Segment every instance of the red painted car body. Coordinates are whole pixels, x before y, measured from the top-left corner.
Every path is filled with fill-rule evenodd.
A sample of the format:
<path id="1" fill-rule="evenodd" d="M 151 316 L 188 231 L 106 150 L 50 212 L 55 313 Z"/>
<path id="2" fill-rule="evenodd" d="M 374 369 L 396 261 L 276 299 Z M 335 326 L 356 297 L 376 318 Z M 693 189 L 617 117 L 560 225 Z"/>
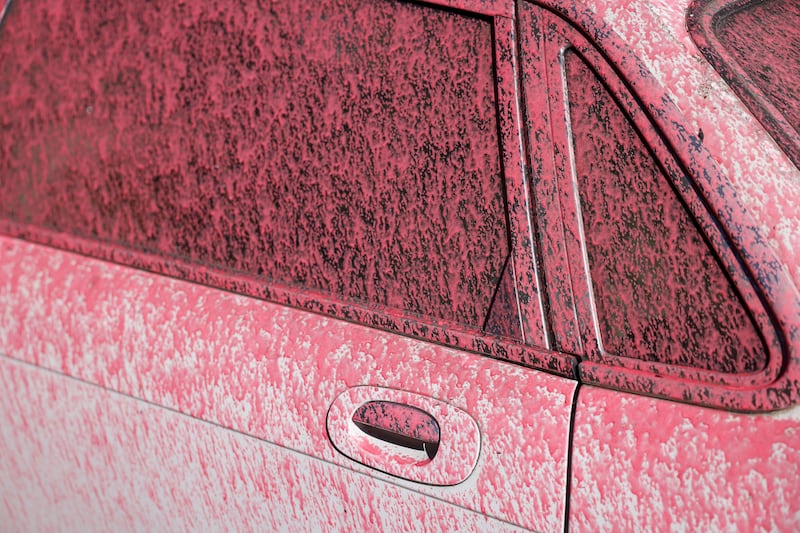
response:
<path id="1" fill-rule="evenodd" d="M 1 529 L 516 530 L 796 530 L 800 525 L 800 176 L 792 46 L 751 46 L 759 55 L 778 54 L 773 78 L 747 56 L 750 30 L 778 9 L 788 21 L 800 19 L 793 2 L 581 2 L 327 0 L 310 5 L 276 2 L 66 4 L 55 0 L 33 5 L 6 2 L 0 29 L 0 352 Z M 800 40 L 792 24 L 779 25 L 786 43 Z"/>

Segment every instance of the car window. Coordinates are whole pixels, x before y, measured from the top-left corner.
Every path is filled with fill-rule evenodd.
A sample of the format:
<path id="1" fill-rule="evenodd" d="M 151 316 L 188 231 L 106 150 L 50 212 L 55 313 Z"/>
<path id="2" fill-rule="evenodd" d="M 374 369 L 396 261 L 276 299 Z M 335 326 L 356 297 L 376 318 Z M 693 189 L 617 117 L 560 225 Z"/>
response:
<path id="1" fill-rule="evenodd" d="M 800 76 L 800 4 L 794 0 L 696 0 L 690 7 L 687 21 L 690 34 L 706 57 L 764 125 L 796 165 L 800 167 Z"/>
<path id="2" fill-rule="evenodd" d="M 536 228 L 555 347 L 578 358 L 578 378 L 585 383 L 736 410 L 769 410 L 793 404 L 797 400 L 795 351 L 791 347 L 797 303 L 794 287 L 731 186 L 704 145 L 701 134 L 693 135 L 682 115 L 630 46 L 606 28 L 596 27 L 591 13 L 568 14 L 523 2 L 519 9 L 521 23 L 532 30 L 522 38 L 522 72 L 532 178 L 531 196 L 536 206 Z M 573 18 L 593 31 L 577 30 Z"/>
<path id="3" fill-rule="evenodd" d="M 11 223 L 103 244 L 92 253 L 129 262 L 119 248 L 148 254 L 136 265 L 163 271 L 162 262 L 181 263 L 169 273 L 214 284 L 203 269 L 225 272 L 225 288 L 244 288 L 229 279 L 236 276 L 301 292 L 435 322 L 443 321 L 514 338 L 521 337 L 510 253 L 495 92 L 491 20 L 412 3 L 346 1 L 263 10 L 254 5 L 222 15 L 232 21 L 226 25 L 198 16 L 186 5 L 169 5 L 161 18 L 147 10 L 132 17 L 122 6 L 106 5 L 86 13 L 66 9 L 55 22 L 46 9 L 12 9 L 3 28 L 3 40 L 26 52 L 5 55 L 0 62 L 0 77 L 9 82 L 2 95 L 3 127 L 16 133 L 0 150 L 0 217 Z M 161 35 L 165 19 L 177 30 Z M 312 40 L 305 29 L 310 25 L 317 29 Z M 134 46 L 129 36 L 143 37 Z M 36 106 L 26 101 L 35 92 Z"/>
<path id="4" fill-rule="evenodd" d="M 620 356 L 724 372 L 753 372 L 765 368 L 766 354 L 757 330 L 734 288 L 661 168 L 604 85 L 574 50 L 567 50 L 564 55 L 569 121 L 583 233 L 602 350 Z"/>

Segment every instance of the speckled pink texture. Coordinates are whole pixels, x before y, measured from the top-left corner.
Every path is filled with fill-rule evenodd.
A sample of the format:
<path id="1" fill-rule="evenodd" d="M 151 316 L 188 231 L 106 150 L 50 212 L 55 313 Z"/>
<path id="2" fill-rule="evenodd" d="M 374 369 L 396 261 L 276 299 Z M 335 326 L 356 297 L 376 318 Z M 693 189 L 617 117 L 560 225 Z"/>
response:
<path id="1" fill-rule="evenodd" d="M 255 437 L 340 466 L 377 477 L 430 496 L 535 530 L 554 531 L 562 528 L 565 510 L 568 432 L 574 381 L 483 357 L 314 314 L 13 239 L 1 237 L 0 250 L 0 354 L 54 370 Z M 483 437 L 477 468 L 465 482 L 454 487 L 429 487 L 400 480 L 359 465 L 335 451 L 326 434 L 327 410 L 339 394 L 358 384 L 401 389 L 445 401 L 474 417 Z"/>
<path id="2" fill-rule="evenodd" d="M 465 412 L 443 401 L 408 392 L 377 387 L 354 387 L 340 394 L 331 406 L 327 418 L 327 430 L 333 445 L 348 457 L 384 472 L 432 485 L 454 485 L 464 482 L 472 473 L 480 453 L 481 441 L 480 431 L 474 419 Z M 439 428 L 437 437 L 438 449 L 432 460 L 423 453 L 420 461 L 411 459 L 403 451 L 381 446 L 381 442 L 364 434 L 353 422 L 353 415 L 359 407 L 372 400 L 384 400 L 403 406 L 412 406 L 433 417 Z M 388 427 L 412 421 L 414 417 L 405 416 L 400 420 L 393 420 L 388 411 L 381 414 L 382 426 Z"/>
<path id="3" fill-rule="evenodd" d="M 519 71 L 523 109 L 527 130 L 525 138 L 532 210 L 533 228 L 539 252 L 543 258 L 540 274 L 549 305 L 547 314 L 553 348 L 568 353 L 583 355 L 584 351 L 580 334 L 575 299 L 582 296 L 573 294 L 565 241 L 573 236 L 565 234 L 561 202 L 569 199 L 559 192 L 556 176 L 564 172 L 568 153 L 554 144 L 554 133 L 550 110 L 557 103 L 550 101 L 558 95 L 549 89 L 545 63 L 545 45 L 542 27 L 542 8 L 523 1 L 519 6 L 520 44 L 521 50 Z"/>
<path id="4" fill-rule="evenodd" d="M 11 51 L 0 65 L 13 81 L 0 100 L 8 110 L 2 123 L 18 135 L 0 148 L 0 182 L 7 194 L 0 198 L 0 231 L 25 239 L 446 344 L 574 377 L 575 359 L 551 350 L 538 258 L 534 255 L 522 148 L 512 3 L 484 1 L 465 2 L 458 11 L 420 4 L 374 0 L 321 4 L 319 9 L 286 4 L 276 11 L 232 0 L 216 6 L 151 4 L 138 11 L 123 3 L 68 9 L 58 2 L 24 11 L 11 10 L 0 46 Z M 304 37 L 311 27 L 319 30 L 315 40 Z"/>
<path id="5" fill-rule="evenodd" d="M 367 400 L 359 399 L 359 404 L 349 417 L 354 423 L 359 423 L 389 432 L 410 437 L 410 438 L 428 443 L 438 444 L 441 436 L 439 423 L 435 417 L 422 407 L 405 403 L 403 398 L 387 399 L 380 400 L 371 398 L 372 394 L 368 394 Z M 379 393 L 389 390 L 376 388 Z M 376 394 L 377 398 L 384 394 Z"/>
<path id="6" fill-rule="evenodd" d="M 0 356 L 0 448 L 0 529 L 7 531 L 338 531 L 377 531 L 398 532 L 432 530 L 484 531 L 519 531 L 516 527 L 375 478 L 345 469 L 252 437 Z"/>
<path id="7" fill-rule="evenodd" d="M 151 254 L 151 269 L 158 271 L 161 260 L 181 260 L 187 268 L 210 267 L 259 280 L 321 293 L 343 300 L 481 328 L 509 253 L 501 171 L 493 71 L 491 21 L 409 3 L 353 0 L 310 4 L 281 3 L 271 9 L 244 2 L 196 4 L 104 2 L 102 6 L 49 3 L 11 9 L 0 37 L 0 75 L 8 85 L 0 92 L 1 128 L 15 132 L 0 145 L 0 218 Z"/>
<path id="8" fill-rule="evenodd" d="M 563 529 L 569 405 L 575 383 L 454 350 L 191 284 L 163 278 L 3 237 L 0 241 L 0 352 L 209 421 L 211 425 L 101 390 L 58 379 L 4 360 L 0 376 L 16 394 L 4 395 L 0 401 L 18 431 L 0 434 L 12 448 L 27 452 L 23 464 L 10 454 L 0 458 L 15 486 L 2 485 L 5 507 L 31 523 L 66 527 L 89 516 L 99 529 L 132 523 L 131 515 L 155 516 L 151 524 L 191 524 L 197 516 L 251 524 L 250 519 L 274 523 L 246 506 L 270 490 L 228 486 L 272 468 L 282 473 L 268 479 L 328 482 L 350 501 L 361 489 L 391 498 L 411 498 L 426 510 L 446 501 L 544 531 Z M 735 415 L 584 386 L 576 422 L 570 517 L 574 529 L 730 529 L 798 529 L 797 409 L 772 415 Z M 771 250 L 767 254 L 756 239 L 753 276 L 766 280 L 765 296 L 776 308 L 796 369 L 800 342 L 796 297 L 800 279 L 800 174 L 699 53 L 686 32 L 686 0 L 622 0 L 611 4 L 555 0 L 549 2 L 596 40 L 681 158 L 700 178 L 696 185 L 740 245 L 751 243 L 750 220 L 725 207 L 727 198 L 737 198 Z M 464 484 L 443 490 L 417 486 L 354 465 L 330 448 L 322 431 L 326 407 L 345 388 L 365 383 L 409 388 L 428 396 L 447 399 L 474 416 L 487 439 L 474 474 Z M 315 296 L 294 299 L 257 292 L 239 278 L 203 271 L 191 280 L 259 295 L 397 331 L 567 373 L 568 361 L 463 334 L 391 316 L 341 308 Z M 520 114 L 542 120 L 541 110 L 521 107 L 515 80 L 514 26 L 509 19 L 496 19 L 494 25 L 500 131 L 507 190 L 536 189 L 546 201 L 559 201 L 549 183 L 519 168 Z M 580 353 L 573 298 L 566 283 L 557 288 L 563 326 L 552 327 L 542 302 L 547 277 L 560 274 L 529 254 L 509 260 L 517 284 L 503 282 L 505 294 L 525 293 L 521 329 L 531 343 Z M 583 379 L 650 393 L 708 402 L 708 389 L 635 371 L 622 379 L 616 368 L 588 365 L 581 370 Z M 795 403 L 799 384 L 795 377 L 764 394 L 734 387 L 714 399 L 714 404 L 764 409 Z M 525 194 L 514 194 L 509 206 L 512 247 L 531 243 L 537 227 L 528 225 Z M 238 475 L 236 469 L 246 446 L 269 446 L 277 460 L 243 463 L 259 473 Z M 513 2 L 441 2 L 506 17 L 513 13 Z M 37 457 L 56 457 L 63 470 L 27 478 Z M 348 527 L 390 526 L 376 515 L 347 522 L 338 506 L 329 512 Z M 564 168 L 566 153 L 528 161 L 533 171 Z M 142 267 L 152 261 L 110 247 L 106 258 Z M 442 511 L 441 524 L 463 529 L 488 529 Z M 701 173 L 706 156 L 722 167 L 724 182 Z M 541 249 L 563 255 L 564 237 L 557 230 Z M 210 479 L 225 506 L 196 489 Z M 144 441 L 155 434 L 152 446 L 132 449 L 105 443 Z M 88 436 L 104 453 L 86 453 L 78 444 Z M 172 261 L 162 272 L 187 279 L 185 269 Z M 57 244 L 63 235 L 47 239 L 25 227 L 19 234 Z M 75 484 L 92 464 L 88 493 Z M 234 473 L 219 480 L 204 467 L 206 459 L 220 471 Z M 538 121 L 532 136 L 549 135 L 550 123 Z M 125 405 L 144 406 L 145 415 L 116 407 L 118 397 Z M 176 435 L 187 435 L 182 448 L 162 444 Z M 148 492 L 148 497 L 129 499 L 132 484 Z M 79 241 L 73 249 L 96 254 L 98 249 Z M 226 428 L 280 444 L 279 449 Z M 647 129 L 642 135 L 651 143 L 659 134 Z M 403 514 L 409 507 L 391 506 L 389 512 Z M 522 73 L 537 74 L 523 61 Z M 538 34 L 522 38 L 536 43 Z"/>
<path id="9" fill-rule="evenodd" d="M 750 78 L 785 117 L 796 133 L 800 130 L 800 86 L 798 86 L 798 70 L 800 70 L 800 33 L 796 25 L 800 20 L 800 5 L 791 0 L 773 0 L 766 2 L 750 2 L 748 7 L 739 11 L 720 22 L 716 30 L 721 42 L 736 61 L 748 72 Z M 800 158 L 795 162 L 800 165 Z M 767 38 L 773 35 L 777 38 Z"/>
<path id="10" fill-rule="evenodd" d="M 767 355 L 757 331 L 739 297 L 665 175 L 611 95 L 578 54 L 570 50 L 564 54 L 567 101 L 572 137 L 570 148 L 574 158 L 576 186 L 581 204 L 580 214 L 602 349 L 620 356 L 730 373 L 754 372 L 765 369 Z"/>
<path id="11" fill-rule="evenodd" d="M 686 17 L 690 0 L 624 0 L 596 5 L 563 0 L 552 2 L 576 14 L 575 19 L 594 19 L 593 27 L 604 27 L 603 32 L 612 32 L 633 52 L 684 116 L 689 134 L 703 133 L 703 145 L 717 162 L 751 216 L 792 277 L 796 286 L 800 286 L 800 171 L 778 147 L 766 131 L 702 55 L 688 34 Z M 606 47 L 607 52 L 627 77 L 635 78 L 636 65 L 628 61 L 620 61 L 624 54 Z"/>
<path id="12" fill-rule="evenodd" d="M 800 526 L 800 410 L 796 407 L 783 413 L 750 415 L 730 413 L 585 386 L 579 392 L 574 434 L 569 526 L 571 531 L 797 531 Z"/>
<path id="13" fill-rule="evenodd" d="M 722 173 L 699 132 L 693 133 L 687 120 L 632 45 L 614 30 L 615 26 L 581 4 L 556 1 L 552 10 L 529 16 L 533 23 L 531 43 L 545 61 L 526 61 L 528 80 L 548 79 L 553 158 L 559 202 L 553 202 L 553 185 L 545 177 L 534 192 L 545 197 L 544 210 L 556 212 L 547 219 L 561 216 L 564 224 L 563 242 L 558 233 L 542 240 L 544 247 L 554 250 L 555 264 L 546 271 L 550 278 L 558 275 L 571 278 L 573 298 L 557 283 L 553 311 L 565 319 L 567 326 L 554 332 L 574 346 L 570 321 L 575 316 L 583 341 L 579 372 L 581 381 L 631 391 L 739 410 L 774 410 L 796 403 L 800 390 L 800 295 L 785 261 L 791 261 L 772 247 L 753 218 L 747 198 L 739 195 L 738 185 Z M 655 158 L 688 212 L 701 231 L 761 335 L 767 358 L 757 356 L 758 349 L 745 349 L 740 361 L 745 370 L 766 364 L 763 370 L 736 374 L 698 367 L 683 366 L 673 363 L 701 362 L 711 355 L 702 347 L 682 346 L 684 357 L 661 353 L 671 364 L 603 353 L 596 338 L 604 326 L 598 323 L 590 276 L 583 267 L 589 243 L 579 222 L 581 215 L 576 195 L 580 158 L 568 154 L 571 138 L 566 129 L 569 99 L 564 93 L 563 51 L 570 49 L 581 55 L 611 93 Z M 618 269 L 639 260 L 640 251 L 629 251 L 613 258 Z M 741 311 L 737 319 L 726 308 L 722 314 L 732 323 L 720 329 L 747 330 Z M 566 251 L 566 261 L 558 249 L 562 241 Z M 579 146 L 574 152 L 579 157 L 587 147 Z M 530 136 L 538 140 L 539 129 L 533 129 Z M 647 203 L 658 206 L 659 198 Z M 621 327 L 625 324 L 615 323 L 609 327 Z"/>
<path id="14" fill-rule="evenodd" d="M 687 27 L 692 38 L 704 55 L 775 139 L 796 166 L 800 167 L 800 73 L 800 4 L 792 0 L 693 0 L 687 14 Z"/>

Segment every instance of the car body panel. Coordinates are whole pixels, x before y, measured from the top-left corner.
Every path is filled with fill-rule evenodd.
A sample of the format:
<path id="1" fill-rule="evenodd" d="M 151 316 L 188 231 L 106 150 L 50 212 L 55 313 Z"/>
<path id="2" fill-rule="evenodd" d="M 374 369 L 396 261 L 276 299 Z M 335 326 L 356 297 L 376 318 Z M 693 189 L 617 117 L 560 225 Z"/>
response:
<path id="1" fill-rule="evenodd" d="M 489 314 L 483 331 L 462 327 L 452 309 L 427 322 L 408 309 L 354 304 L 328 293 L 272 283 L 234 266 L 172 256 L 169 249 L 133 250 L 126 239 L 79 237 L 38 221 L 0 220 L 0 246 L 0 377 L 12 392 L 2 397 L 3 440 L 15 452 L 0 458 L 0 469 L 12 482 L 0 485 L 7 515 L 22 526 L 106 529 L 105 516 L 122 527 L 154 526 L 283 527 L 288 520 L 300 528 L 495 529 L 516 525 L 542 531 L 615 529 L 796 529 L 799 524 L 797 406 L 775 414 L 743 415 L 582 385 L 577 380 L 736 409 L 779 409 L 798 401 L 800 358 L 800 173 L 704 58 L 685 30 L 688 0 L 625 0 L 609 3 L 557 0 L 520 4 L 508 1 L 450 0 L 410 5 L 477 17 L 491 37 L 492 71 L 508 241 L 496 249 L 507 258 L 491 302 L 509 313 Z M 623 380 L 613 362 L 584 360 L 576 371 L 576 355 L 591 355 L 591 309 L 575 268 L 581 237 L 563 215 L 575 203 L 553 176 L 571 177 L 562 118 L 564 99 L 549 86 L 559 58 L 550 36 L 524 25 L 546 12 L 580 42 L 654 154 L 689 173 L 677 186 L 730 277 L 755 287 L 745 296 L 762 329 L 778 330 L 768 341 L 787 359 L 769 357 L 771 375 L 723 382 L 712 395 L 696 382 L 696 369 L 672 368 L 667 379 L 653 379 L 653 369 L 634 362 Z M 474 419 L 481 433 L 477 466 L 462 484 L 438 488 L 381 473 L 341 455 L 330 441 L 326 421 L 334 400 L 362 386 L 393 390 L 396 398 L 418 396 L 453 406 Z M 83 165 L 67 142 L 75 133 L 62 123 L 66 141 L 45 163 Z M 792 370 L 774 391 L 757 388 L 788 368 Z M 223 155 L 223 138 L 206 147 L 210 163 Z M 228 22 L 233 29 L 253 21 L 237 12 Z M 196 504 L 205 482 L 218 495 Z M 484 291 L 479 302 L 466 302 L 485 312 L 490 299 Z M 91 104 L 78 110 L 84 115 L 109 111 Z M 118 495 L 131 485 L 138 488 L 123 505 Z M 36 106 L 33 95 L 21 94 L 16 104 Z M 74 479 L 91 487 L 91 498 L 75 488 Z M 208 6 L 197 5 L 192 16 L 204 19 Z M 188 243 L 195 227 L 179 228 Z M 179 133 L 188 139 L 196 132 L 185 126 Z M 263 469 L 280 472 L 264 482 Z M 137 147 L 123 146 L 134 161 Z M 48 200 L 46 178 L 39 199 Z M 362 511 L 351 517 L 350 500 Z M 90 134 L 78 147 L 97 141 Z M 222 244 L 204 236 L 210 248 Z"/>
<path id="2" fill-rule="evenodd" d="M 754 414 L 732 413 L 582 385 L 578 394 L 572 455 L 569 527 L 571 531 L 655 531 L 674 530 L 697 531 L 797 531 L 800 525 L 800 408 L 796 406 L 778 413 Z"/>
<path id="3" fill-rule="evenodd" d="M 791 277 L 796 287 L 800 286 L 800 202 L 800 172 L 722 78 L 706 60 L 693 42 L 687 30 L 686 18 L 690 0 L 653 0 L 610 3 L 595 8 L 569 0 L 558 0 L 553 3 L 574 15 L 572 19 L 586 27 L 596 28 L 595 36 L 609 40 L 604 49 L 610 59 L 628 79 L 635 79 L 639 64 L 685 119 L 687 136 L 703 133 L 702 144 L 721 170 L 757 227 Z M 637 62 L 631 62 L 634 53 Z"/>
<path id="4" fill-rule="evenodd" d="M 552 531 L 562 528 L 565 514 L 568 437 L 575 381 L 524 368 L 482 356 L 183 281 L 168 278 L 10 238 L 0 236 L 0 354 L 57 372 L 302 453 L 309 464 L 323 461 L 358 472 L 371 473 L 376 479 L 532 529 Z M 399 389 L 444 401 L 472 416 L 481 431 L 480 455 L 476 468 L 464 483 L 451 487 L 434 487 L 406 481 L 373 471 L 338 453 L 328 438 L 326 424 L 327 411 L 341 393 L 360 385 Z M 302 493 L 319 490 L 312 485 L 295 488 Z"/>
<path id="5" fill-rule="evenodd" d="M 536 109 L 543 96 L 538 86 L 545 80 L 550 109 L 549 122 L 529 124 L 532 152 L 548 162 L 548 150 L 536 149 L 535 144 L 551 144 L 552 166 L 535 164 L 531 175 L 538 217 L 547 225 L 539 224 L 548 288 L 555 287 L 550 311 L 566 326 L 556 343 L 581 350 L 580 379 L 584 382 L 722 408 L 752 411 L 778 409 L 794 404 L 800 394 L 800 295 L 791 274 L 738 191 L 704 145 L 702 131 L 692 132 L 680 110 L 669 98 L 657 77 L 649 71 L 635 49 L 596 13 L 566 0 L 531 9 L 521 6 L 522 19 L 538 39 L 523 40 L 523 83 L 526 107 Z M 646 311 L 639 331 L 624 333 L 629 324 L 605 324 L 600 320 L 594 267 L 588 269 L 586 219 L 580 214 L 586 199 L 578 197 L 579 183 L 598 179 L 603 168 L 578 165 L 589 151 L 585 145 L 577 147 L 568 122 L 571 103 L 562 66 L 573 51 L 600 82 L 591 91 L 607 90 L 623 113 L 615 113 L 616 128 L 629 124 L 628 140 L 646 143 L 647 149 L 608 145 L 608 135 L 594 135 L 597 153 L 639 154 L 612 172 L 624 173 L 627 187 L 613 193 L 606 183 L 596 183 L 595 190 L 604 190 L 593 202 L 619 212 L 617 223 L 598 224 L 593 240 L 617 241 L 601 262 L 623 284 L 633 283 L 628 289 L 603 291 L 624 315 L 626 305 Z M 753 368 L 739 373 L 709 371 L 707 357 L 726 357 L 723 344 L 702 338 L 705 315 L 725 314 L 721 303 L 744 306 L 737 318 L 749 341 L 727 343 L 733 349 L 750 343 L 756 354 L 766 347 L 767 356 L 745 357 Z M 649 339 L 625 355 L 604 350 L 600 331 L 620 329 L 623 337 Z M 709 283 L 704 271 L 701 285 L 693 282 L 699 254 L 705 254 L 704 264 L 717 269 L 715 276 L 721 288 L 730 289 L 722 299 L 698 288 Z M 681 320 L 659 315 L 675 312 L 696 331 L 680 342 Z M 658 237 L 666 251 L 662 258 L 648 235 L 663 233 L 667 227 L 669 236 Z M 650 300 L 638 285 L 648 279 L 659 284 Z M 648 180 L 667 179 L 667 186 L 658 192 L 648 191 Z M 662 364 L 669 351 L 683 351 L 683 360 Z M 645 244 L 631 242 L 630 223 L 643 226 L 636 230 Z M 703 320 L 691 319 L 685 309 L 669 309 L 688 305 Z M 634 201 L 635 193 L 653 199 L 643 206 Z M 553 226 L 555 235 L 548 235 L 553 220 L 560 216 L 563 229 Z M 578 323 L 582 342 L 574 342 L 574 322 Z M 588 100 L 582 106 L 589 111 L 602 108 L 604 104 L 591 105 Z M 656 158 L 659 171 L 643 165 Z M 666 274 L 657 272 L 667 262 L 671 264 Z M 571 296 L 563 283 L 571 280 Z M 679 201 L 661 196 L 675 193 Z M 525 55 L 543 58 L 539 64 Z M 672 321 L 672 328 L 658 326 Z M 679 298 L 695 301 L 681 304 Z M 701 349 L 697 341 L 709 343 Z M 539 120 L 541 109 L 533 114 Z M 732 330 L 719 325 L 719 331 Z"/>
<path id="6" fill-rule="evenodd" d="M 465 531 L 521 531 L 518 527 L 381 480 L 194 418 L 41 368 L 0 356 L 0 416 L 0 446 L 7 452 L 0 464 L 0 529 L 7 531 L 289 531 L 416 531 L 446 529 Z"/>
<path id="7" fill-rule="evenodd" d="M 0 199 L 0 227 L 4 233 L 141 268 L 485 353 L 573 377 L 575 358 L 550 350 L 531 235 L 516 70 L 515 30 L 512 17 L 496 15 L 497 2 L 451 10 L 425 3 L 357 1 L 273 9 L 232 0 L 219 6 L 155 4 L 142 12 L 125 3 L 96 12 L 87 4 L 75 12 L 56 2 L 25 11 L 12 7 L 4 28 L 2 73 L 14 82 L 0 100 L 10 110 L 2 125 L 20 133 L 2 152 L 6 170 L 0 178 L 8 194 Z M 507 316 L 488 307 L 509 291 L 516 305 L 500 306 Z M 30 108 L 29 93 L 36 91 L 42 101 Z M 303 37 L 310 26 L 318 30 L 315 41 Z M 498 334 L 517 342 L 498 342 Z M 82 45 L 97 40 L 99 49 Z"/>
<path id="8" fill-rule="evenodd" d="M 800 19 L 800 6 L 792 0 L 695 0 L 690 4 L 687 16 L 687 25 L 693 40 L 704 55 L 770 133 L 794 163 L 800 168 L 800 98 L 798 73 L 800 69 L 800 32 L 797 24 Z M 766 34 L 780 37 L 775 39 L 765 38 Z"/>

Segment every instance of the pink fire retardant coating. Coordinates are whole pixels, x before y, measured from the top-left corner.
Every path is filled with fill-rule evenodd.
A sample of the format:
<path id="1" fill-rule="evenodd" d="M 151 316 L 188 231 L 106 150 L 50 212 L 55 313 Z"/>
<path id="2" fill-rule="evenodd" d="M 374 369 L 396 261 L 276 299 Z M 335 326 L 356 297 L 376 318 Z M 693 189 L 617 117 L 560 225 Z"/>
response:
<path id="1" fill-rule="evenodd" d="M 466 480 L 474 469 L 479 456 L 481 441 L 480 432 L 476 423 L 467 413 L 447 403 L 407 392 L 376 387 L 356 387 L 346 391 L 335 400 L 328 414 L 327 427 L 333 445 L 348 457 L 388 473 L 423 483 L 435 485 L 455 485 Z M 438 448 L 434 457 L 429 460 L 425 456 L 422 461 L 401 460 L 403 453 L 393 452 L 389 455 L 382 453 L 379 440 L 367 438 L 353 423 L 353 414 L 367 402 L 375 400 L 391 401 L 400 406 L 411 406 L 431 415 L 439 426 Z M 383 412 L 380 420 L 375 420 L 374 425 L 389 427 L 396 425 L 391 408 Z M 375 449 L 363 447 L 371 441 Z M 407 416 L 401 422 L 410 422 Z"/>
<path id="2" fill-rule="evenodd" d="M 361 472 L 425 495 L 535 530 L 552 531 L 563 528 L 566 497 L 568 431 L 575 381 L 505 363 L 478 355 L 183 281 L 152 274 L 7 237 L 0 237 L 0 354 L 59 372 L 301 453 L 314 464 L 317 460 Z M 484 436 L 477 465 L 467 481 L 453 487 L 430 487 L 382 474 L 336 452 L 326 433 L 326 414 L 338 395 L 350 388 L 364 384 L 409 391 L 423 396 L 442 399 L 473 417 Z M 319 490 L 298 480 L 297 493 Z"/>

